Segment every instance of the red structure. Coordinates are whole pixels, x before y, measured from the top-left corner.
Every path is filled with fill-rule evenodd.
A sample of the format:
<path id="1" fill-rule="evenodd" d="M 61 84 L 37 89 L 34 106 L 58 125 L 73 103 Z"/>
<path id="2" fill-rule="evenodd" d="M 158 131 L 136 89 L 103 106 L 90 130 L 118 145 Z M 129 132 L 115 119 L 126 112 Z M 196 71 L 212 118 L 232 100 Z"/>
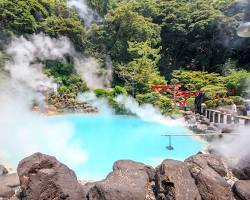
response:
<path id="1" fill-rule="evenodd" d="M 180 87 L 184 86 L 184 84 L 177 84 L 173 85 L 154 85 L 150 87 L 155 91 L 153 92 L 160 93 L 168 93 L 172 94 L 173 98 L 174 98 L 174 102 L 175 106 L 180 107 L 186 107 L 187 105 L 187 99 L 191 98 L 189 97 L 194 97 L 198 96 L 201 92 L 200 90 L 193 92 L 186 90 L 180 90 Z"/>

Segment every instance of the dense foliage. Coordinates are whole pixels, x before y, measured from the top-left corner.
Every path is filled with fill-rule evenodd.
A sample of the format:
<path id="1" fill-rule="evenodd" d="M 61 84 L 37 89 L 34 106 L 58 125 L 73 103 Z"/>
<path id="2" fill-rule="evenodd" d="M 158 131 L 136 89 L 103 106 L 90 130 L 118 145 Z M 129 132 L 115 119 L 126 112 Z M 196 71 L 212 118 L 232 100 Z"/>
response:
<path id="1" fill-rule="evenodd" d="M 76 98 L 78 94 L 87 91 L 88 89 L 86 85 L 79 75 L 76 72 L 73 65 L 71 64 L 67 64 L 57 61 L 46 61 L 46 67 L 44 71 L 48 76 L 53 77 L 55 81 L 58 85 L 58 91 L 59 95 L 66 95 L 73 98 Z"/>
<path id="2" fill-rule="evenodd" d="M 1 40 L 3 36 L 7 37 L 13 34 L 20 35 L 36 33 L 41 32 L 45 32 L 51 36 L 56 37 L 62 35 L 69 37 L 75 45 L 78 50 L 83 50 L 84 48 L 85 30 L 84 25 L 76 12 L 67 8 L 66 0 L 5 0 L 0 0 L 0 32 L 2 36 Z"/>
<path id="3" fill-rule="evenodd" d="M 112 99 L 116 96 L 115 91 L 124 90 L 115 85 L 122 86 L 141 103 L 151 103 L 161 108 L 164 113 L 172 110 L 171 96 L 152 93 L 151 85 L 157 84 L 176 83 L 180 82 L 186 84 L 185 88 L 193 91 L 200 89 L 205 93 L 207 104 L 213 107 L 223 104 L 229 104 L 233 101 L 241 102 L 237 96 L 245 97 L 248 95 L 250 56 L 250 38 L 241 38 L 237 36 L 236 31 L 243 18 L 246 7 L 245 1 L 223 0 L 166 0 L 88 0 L 88 4 L 104 19 L 100 22 L 93 22 L 91 28 L 85 28 L 84 22 L 73 8 L 67 8 L 67 0 L 0 0 L 0 50 L 3 51 L 4 44 L 8 43 L 12 35 L 22 35 L 43 32 L 52 37 L 57 37 L 61 35 L 69 37 L 77 50 L 93 56 L 105 65 L 107 54 L 111 58 L 113 65 L 113 83 L 114 91 L 98 90 L 95 91 L 98 96 L 106 96 L 111 104 L 116 104 Z M 45 73 L 54 78 L 59 85 L 59 94 L 66 94 L 75 98 L 78 93 L 87 90 L 86 84 L 73 69 L 72 64 L 67 64 L 56 61 L 46 61 Z M 0 66 L 4 59 L 0 56 Z M 190 98 L 189 105 L 194 100 Z"/>
<path id="4" fill-rule="evenodd" d="M 98 89 L 94 90 L 94 94 L 95 93 L 97 97 L 102 98 L 106 98 L 108 102 L 108 104 L 112 107 L 116 114 L 127 114 L 127 112 L 123 105 L 120 104 L 115 101 L 115 98 L 120 95 L 127 95 L 127 91 L 123 88 L 119 86 L 117 86 L 111 90 L 102 89 Z"/>

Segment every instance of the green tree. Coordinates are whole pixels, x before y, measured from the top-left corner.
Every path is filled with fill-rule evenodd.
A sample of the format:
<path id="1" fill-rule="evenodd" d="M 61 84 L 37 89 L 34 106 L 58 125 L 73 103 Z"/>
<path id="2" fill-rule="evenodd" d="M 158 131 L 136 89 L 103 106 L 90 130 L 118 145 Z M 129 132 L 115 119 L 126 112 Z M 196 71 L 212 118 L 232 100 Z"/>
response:
<path id="1" fill-rule="evenodd" d="M 68 8 L 65 0 L 4 0 L 0 0 L 0 26 L 1 28 L 0 33 L 12 32 L 17 35 L 21 35 L 42 32 L 46 33 L 53 37 L 57 37 L 61 35 L 69 37 L 75 45 L 78 50 L 83 50 L 85 41 L 83 40 L 86 38 L 83 24 L 78 15 L 74 10 Z M 12 35 L 8 35 L 9 38 Z"/>
<path id="2" fill-rule="evenodd" d="M 250 73 L 249 73 L 245 70 L 240 70 L 236 71 L 233 71 L 224 78 L 225 84 L 228 89 L 230 94 L 236 96 L 243 96 L 247 95 L 249 87 L 250 79 Z"/>
<path id="3" fill-rule="evenodd" d="M 124 62 L 130 61 L 128 50 L 127 52 L 128 46 L 128 42 L 141 42 L 150 41 L 153 46 L 157 45 L 160 41 L 160 27 L 156 24 L 154 24 L 150 18 L 146 18 L 138 13 L 131 10 L 128 4 L 122 3 L 117 6 L 117 8 L 109 12 L 105 17 L 106 22 L 107 24 L 105 28 L 107 33 L 111 34 L 112 42 L 109 49 L 111 56 L 115 61 Z"/>
<path id="4" fill-rule="evenodd" d="M 75 98 L 79 94 L 78 93 L 87 91 L 88 89 L 86 84 L 76 72 L 73 65 L 69 63 L 63 63 L 59 61 L 53 61 L 50 60 L 46 61 L 46 67 L 44 71 L 48 76 L 53 77 L 53 78 L 58 85 L 59 87 L 58 89 L 59 95 L 66 95 L 70 97 L 71 98 Z"/>
<path id="5" fill-rule="evenodd" d="M 224 10 L 230 5 L 231 1 L 215 0 L 204 1 L 200 0 L 188 1 L 171 0 L 169 1 L 163 1 L 159 4 L 161 13 L 159 14 L 158 23 L 162 25 L 162 30 L 161 34 L 162 38 L 162 58 L 160 63 L 161 71 L 168 77 L 169 72 L 173 70 L 182 67 L 186 69 L 191 69 L 205 71 L 215 71 L 219 72 L 223 69 L 218 68 L 218 66 L 222 66 L 224 63 L 232 53 L 232 49 L 228 48 L 233 39 L 236 35 L 236 28 L 238 24 L 234 17 L 224 15 Z"/>
<path id="6" fill-rule="evenodd" d="M 221 76 L 217 73 L 211 73 L 199 71 L 193 71 L 181 70 L 177 70 L 173 72 L 172 76 L 176 79 L 181 83 L 185 84 L 186 87 L 191 90 L 196 90 L 201 89 L 206 86 L 211 85 L 223 85 L 224 81 L 222 76 Z"/>
<path id="7" fill-rule="evenodd" d="M 129 46 L 128 50 L 133 60 L 127 64 L 121 64 L 117 66 L 116 71 L 118 75 L 125 83 L 125 87 L 131 94 L 135 84 L 137 93 L 144 93 L 150 91 L 150 86 L 154 84 L 164 84 L 165 82 L 164 78 L 161 76 L 157 67 L 157 64 L 160 58 L 159 53 L 160 49 L 155 49 L 151 47 L 149 42 L 129 42 Z"/>

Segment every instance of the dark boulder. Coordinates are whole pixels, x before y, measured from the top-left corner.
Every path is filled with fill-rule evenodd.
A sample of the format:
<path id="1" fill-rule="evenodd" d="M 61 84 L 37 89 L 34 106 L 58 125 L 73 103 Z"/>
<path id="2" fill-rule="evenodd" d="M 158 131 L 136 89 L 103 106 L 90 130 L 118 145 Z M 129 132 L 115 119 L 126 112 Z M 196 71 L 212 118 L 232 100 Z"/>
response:
<path id="1" fill-rule="evenodd" d="M 209 125 L 208 128 L 209 131 L 217 133 L 221 133 L 221 129 L 220 129 L 213 125 Z"/>
<path id="2" fill-rule="evenodd" d="M 65 165 L 59 162 L 56 158 L 46 155 L 40 153 L 36 153 L 31 156 L 24 159 L 20 162 L 17 169 L 24 197 L 30 200 L 34 200 L 53 199 L 57 200 L 61 199 L 68 200 L 85 200 L 85 196 L 82 187 L 78 181 L 74 172 Z"/>
<path id="3" fill-rule="evenodd" d="M 184 113 L 184 117 L 188 124 L 191 125 L 196 123 L 196 118 L 195 114 L 191 111 L 187 111 Z"/>
<path id="4" fill-rule="evenodd" d="M 126 169 L 130 170 L 132 169 L 136 169 L 141 170 L 139 169 L 144 169 L 145 165 L 145 164 L 138 162 L 137 162 L 130 160 L 118 160 L 120 161 L 116 161 L 113 166 L 113 171 L 118 170 Z"/>
<path id="5" fill-rule="evenodd" d="M 243 180 L 250 180 L 250 158 L 244 158 L 244 159 L 242 158 L 238 163 L 237 165 L 233 166 L 233 170 L 232 168 L 233 173 L 238 179 Z"/>
<path id="6" fill-rule="evenodd" d="M 114 168 L 115 170 L 109 174 L 105 180 L 98 182 L 94 183 L 90 189 L 88 189 L 87 199 L 90 200 L 148 200 L 153 199 L 153 193 L 151 185 L 147 174 L 143 169 L 138 169 L 141 164 L 139 162 L 135 169 L 132 168 L 131 162 L 129 161 L 127 169 L 125 163 L 115 164 Z"/>
<path id="7" fill-rule="evenodd" d="M 220 124 L 215 124 L 216 127 L 221 130 L 222 133 L 231 133 L 235 131 L 236 130 L 234 125 L 230 124 L 222 124 L 218 123 Z"/>
<path id="8" fill-rule="evenodd" d="M 223 178 L 216 172 L 211 168 L 207 167 L 200 171 L 200 173 L 195 176 L 196 183 L 203 200 L 232 200 L 234 199 L 233 195 L 231 191 L 231 186 L 226 182 L 224 178 Z"/>
<path id="9" fill-rule="evenodd" d="M 192 130 L 195 132 L 200 133 L 204 133 L 204 130 L 205 132 L 208 128 L 208 126 L 207 125 L 198 123 L 198 124 L 192 127 Z"/>
<path id="10" fill-rule="evenodd" d="M 0 165 L 0 176 L 8 174 L 8 170 L 2 165 Z"/>
<path id="11" fill-rule="evenodd" d="M 208 126 L 211 124 L 209 119 L 204 116 L 201 117 L 201 122 L 199 123 L 204 124 Z"/>
<path id="12" fill-rule="evenodd" d="M 195 125 L 196 124 L 196 120 L 195 116 L 193 116 L 191 117 L 186 120 L 189 125 Z"/>
<path id="13" fill-rule="evenodd" d="M 156 168 L 156 189 L 157 199 L 162 200 L 199 200 L 202 198 L 201 197 L 195 183 L 194 179 L 192 178 L 187 166 L 184 162 L 172 160 L 164 160 L 160 166 Z"/>
<path id="14" fill-rule="evenodd" d="M 113 166 L 113 171 L 118 170 L 142 170 L 146 172 L 148 176 L 150 182 L 155 180 L 155 169 L 152 167 L 139 162 L 137 162 L 130 160 L 118 160 L 120 161 L 116 161 Z"/>
<path id="15" fill-rule="evenodd" d="M 184 161 L 186 162 L 189 167 L 189 169 L 191 173 L 195 180 L 197 186 L 201 195 L 203 200 L 232 200 L 234 199 L 233 194 L 231 190 L 231 187 L 223 177 L 227 175 L 226 169 L 220 157 L 204 154 L 199 154 L 191 157 Z"/>
<path id="16" fill-rule="evenodd" d="M 243 200 L 250 200 L 250 180 L 238 180 L 240 181 L 236 181 L 233 187 L 233 191 L 235 192 L 237 196 L 241 198 Z"/>
<path id="17" fill-rule="evenodd" d="M 185 162 L 189 167 L 192 173 L 196 173 L 195 172 L 191 170 L 199 168 L 202 169 L 208 167 L 212 168 L 214 170 L 223 177 L 225 177 L 227 173 L 226 171 L 226 167 L 224 165 L 222 157 L 214 155 L 208 154 L 199 154 L 192 156 L 185 160 Z"/>

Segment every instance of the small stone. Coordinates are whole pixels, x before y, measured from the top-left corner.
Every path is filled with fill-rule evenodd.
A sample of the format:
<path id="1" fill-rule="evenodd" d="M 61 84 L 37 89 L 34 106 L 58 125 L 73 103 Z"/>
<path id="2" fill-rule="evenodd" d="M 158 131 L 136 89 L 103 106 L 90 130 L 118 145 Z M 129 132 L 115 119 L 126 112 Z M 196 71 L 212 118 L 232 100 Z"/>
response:
<path id="1" fill-rule="evenodd" d="M 0 176 L 8 174 L 8 170 L 2 165 L 0 165 Z"/>
<path id="2" fill-rule="evenodd" d="M 0 198 L 10 198 L 16 193 L 9 187 L 4 185 L 0 185 Z"/>

